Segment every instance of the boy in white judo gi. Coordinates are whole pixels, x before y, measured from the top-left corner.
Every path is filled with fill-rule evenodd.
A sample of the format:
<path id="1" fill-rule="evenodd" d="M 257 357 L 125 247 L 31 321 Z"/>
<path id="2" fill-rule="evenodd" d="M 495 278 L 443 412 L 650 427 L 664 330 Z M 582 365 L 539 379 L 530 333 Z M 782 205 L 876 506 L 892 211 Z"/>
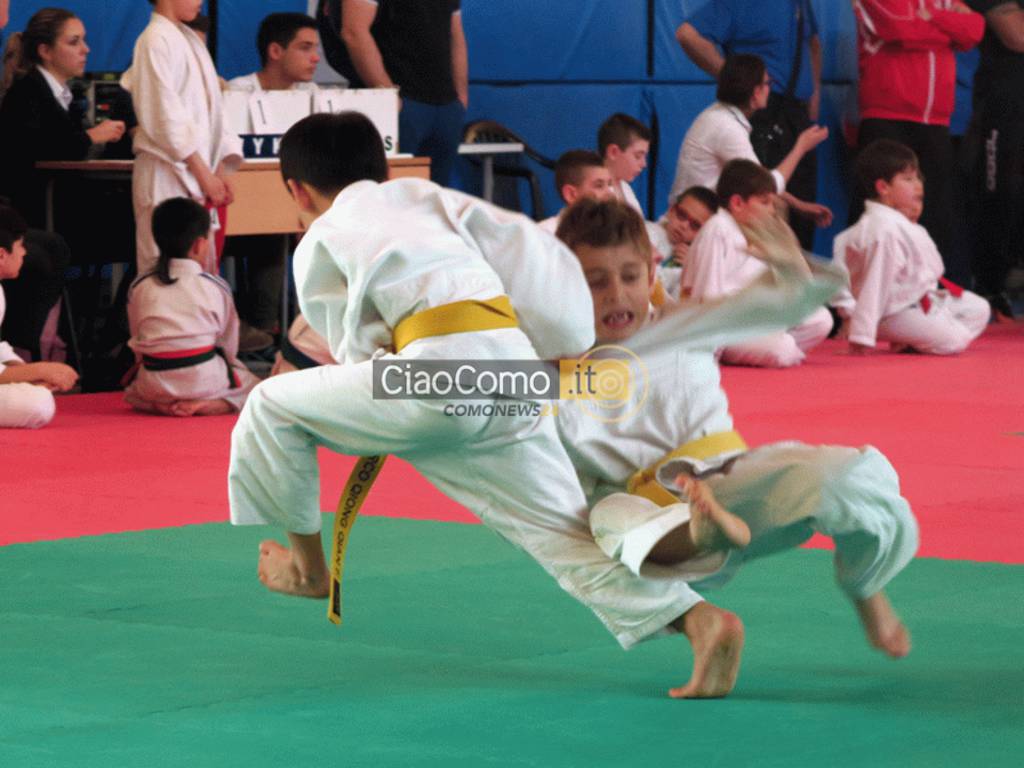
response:
<path id="1" fill-rule="evenodd" d="M 611 173 L 604 163 L 600 155 L 591 150 L 575 149 L 563 153 L 554 164 L 555 184 L 560 197 L 567 206 L 572 204 L 582 197 L 590 197 L 594 199 L 605 199 L 615 195 Z M 537 224 L 553 235 L 556 231 L 560 215 L 565 208 L 558 213 L 541 221 Z"/>
<path id="2" fill-rule="evenodd" d="M 924 189 L 915 153 L 900 142 L 883 139 L 869 144 L 858 156 L 855 168 L 856 180 L 866 200 L 865 211 L 855 225 L 836 236 L 832 260 L 849 272 L 851 286 L 832 301 L 844 320 L 844 331 L 853 354 L 864 354 L 875 348 L 878 341 L 888 341 L 891 348 L 943 355 L 960 353 L 983 331 L 991 317 L 987 300 L 944 279 L 944 265 L 937 247 L 925 229 L 915 222 L 921 211 Z"/>
<path id="3" fill-rule="evenodd" d="M 716 192 L 702 186 L 694 186 L 685 190 L 677 196 L 674 202 L 657 223 L 647 223 L 647 230 L 654 250 L 667 256 L 657 266 L 656 279 L 661 282 L 667 295 L 674 299 L 685 298 L 680 296 L 680 285 L 683 267 L 688 258 L 689 249 L 702 227 L 720 209 Z"/>
<path id="4" fill-rule="evenodd" d="M 202 40 L 185 23 L 195 18 L 201 8 L 202 0 L 149 0 L 155 7 L 148 25 L 136 42 L 131 66 L 120 82 L 131 94 L 139 125 L 132 144 L 135 156 L 132 180 L 133 204 L 136 222 L 137 267 L 139 275 L 152 271 L 159 255 L 151 230 L 152 211 L 160 202 L 171 197 L 188 196 L 209 208 L 224 211 L 234 198 L 226 177 L 241 164 L 241 139 L 228 131 L 223 119 L 221 91 L 214 65 Z M 206 270 L 216 271 L 214 240 L 209 239 Z"/>
<path id="5" fill-rule="evenodd" d="M 775 181 L 767 170 L 755 162 L 739 159 L 728 162 L 720 175 L 716 190 L 722 207 L 703 227 L 691 245 L 681 280 L 681 292 L 694 301 L 707 301 L 737 293 L 767 272 L 769 266 L 752 254 L 741 227 L 773 211 L 777 201 Z M 822 305 L 792 327 L 758 338 L 730 344 L 721 350 L 722 363 L 763 367 L 787 367 L 800 364 L 809 350 L 825 339 L 832 329 L 832 319 L 827 309 Z"/>
<path id="6" fill-rule="evenodd" d="M 261 543 L 258 568 L 261 581 L 271 590 L 321 599 L 329 593 L 329 577 L 321 543 L 317 445 L 355 457 L 393 453 L 406 460 L 444 493 L 471 510 L 489 527 L 534 558 L 565 590 L 592 610 L 625 648 L 661 632 L 690 607 L 683 578 L 641 579 L 597 547 L 586 521 L 587 504 L 552 420 L 531 409 L 493 416 L 446 416 L 444 399 L 376 400 L 373 396 L 373 360 L 403 362 L 427 360 L 532 360 L 575 355 L 593 345 L 593 308 L 579 263 L 570 251 L 526 218 L 418 178 L 386 181 L 386 162 L 380 137 L 366 117 L 350 114 L 310 116 L 296 124 L 283 138 L 280 153 L 282 173 L 300 207 L 315 219 L 294 256 L 296 282 L 302 314 L 328 344 L 336 364 L 274 376 L 254 388 L 234 430 L 228 490 L 233 524 L 272 524 L 286 530 L 291 549 L 269 540 Z M 419 336 L 404 346 L 401 330 L 433 310 L 490 304 L 507 294 L 516 315 L 500 313 L 503 327 Z"/>
<path id="7" fill-rule="evenodd" d="M 652 134 L 647 125 L 629 115 L 622 113 L 615 113 L 603 122 L 599 129 L 597 139 L 599 152 L 612 176 L 612 189 L 616 196 L 643 214 L 643 209 L 631 186 L 632 182 L 646 169 Z"/>
<path id="8" fill-rule="evenodd" d="M 204 271 L 210 234 L 210 215 L 204 207 L 190 198 L 177 197 L 164 201 L 153 211 L 152 231 L 160 252 L 155 271 L 138 278 L 129 289 L 127 311 L 131 336 L 129 343 L 138 360 L 135 376 L 125 391 L 125 401 L 138 410 L 176 416 L 215 415 L 239 411 L 253 386 L 260 381 L 237 358 L 239 322 L 229 285 L 219 277 Z"/>
<path id="9" fill-rule="evenodd" d="M 51 422 L 56 408 L 53 393 L 67 391 L 73 387 L 79 376 L 70 366 L 56 362 L 43 362 L 25 363 L 9 344 L 0 339 L 0 428 L 39 428 Z M 17 210 L 5 205 L 0 205 L 0 280 L 16 278 L 21 270 L 25 253 L 24 238 L 28 226 Z M 0 284 L 0 325 L 2 325 L 6 307 L 3 288 Z"/>
<path id="10" fill-rule="evenodd" d="M 558 416 L 559 430 L 591 505 L 590 525 L 600 546 L 643 578 L 685 578 L 688 610 L 673 626 L 686 633 L 694 648 L 694 667 L 690 683 L 670 692 L 675 697 L 723 696 L 733 689 L 745 634 L 739 617 L 705 602 L 696 590 L 722 585 L 748 560 L 799 545 L 817 531 L 834 538 L 837 581 L 856 607 L 871 644 L 895 658 L 910 651 L 910 638 L 882 589 L 911 559 L 917 547 L 917 527 L 891 466 L 877 450 L 783 442 L 749 449 L 734 429 L 714 352 L 718 347 L 792 325 L 831 295 L 842 281 L 837 270 L 812 276 L 789 227 L 769 210 L 746 231 L 766 272 L 740 293 L 703 303 L 677 305 L 659 316 L 649 306 L 649 247 L 639 216 L 620 203 L 582 201 L 565 213 L 557 233 L 578 255 L 593 295 L 597 341 L 631 349 L 647 372 L 630 393 L 599 419 L 580 402 L 562 402 Z"/>

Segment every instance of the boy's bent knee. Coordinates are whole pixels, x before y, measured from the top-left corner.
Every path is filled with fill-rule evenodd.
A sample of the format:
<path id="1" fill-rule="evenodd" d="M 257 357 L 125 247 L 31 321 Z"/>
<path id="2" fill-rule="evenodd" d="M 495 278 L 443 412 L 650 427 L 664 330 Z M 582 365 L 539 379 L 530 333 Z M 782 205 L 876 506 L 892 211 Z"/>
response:
<path id="1" fill-rule="evenodd" d="M 7 427 L 35 429 L 45 426 L 54 418 L 56 410 L 55 398 L 49 390 L 41 386 L 25 383 L 3 385 L 5 389 L 2 406 L 0 406 L 0 425 Z"/>

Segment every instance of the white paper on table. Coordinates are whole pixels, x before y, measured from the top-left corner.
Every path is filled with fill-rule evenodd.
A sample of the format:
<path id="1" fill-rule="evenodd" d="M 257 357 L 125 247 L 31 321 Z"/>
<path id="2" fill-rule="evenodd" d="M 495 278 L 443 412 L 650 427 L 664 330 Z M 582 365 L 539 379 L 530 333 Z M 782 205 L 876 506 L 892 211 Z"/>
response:
<path id="1" fill-rule="evenodd" d="M 222 101 L 225 124 L 229 131 L 239 135 L 252 133 L 252 123 L 249 112 L 249 91 L 229 90 L 222 93 Z"/>
<path id="2" fill-rule="evenodd" d="M 387 88 L 379 89 L 353 89 L 321 88 L 313 96 L 314 112 L 336 113 L 346 111 L 354 111 L 365 115 L 376 127 L 382 138 L 387 157 L 395 157 L 398 149 L 398 101 L 396 89 Z"/>
<path id="3" fill-rule="evenodd" d="M 271 91 L 253 92 L 248 95 L 248 106 L 253 128 L 252 133 L 259 134 L 283 134 L 294 124 L 310 114 L 312 106 L 309 91 Z"/>

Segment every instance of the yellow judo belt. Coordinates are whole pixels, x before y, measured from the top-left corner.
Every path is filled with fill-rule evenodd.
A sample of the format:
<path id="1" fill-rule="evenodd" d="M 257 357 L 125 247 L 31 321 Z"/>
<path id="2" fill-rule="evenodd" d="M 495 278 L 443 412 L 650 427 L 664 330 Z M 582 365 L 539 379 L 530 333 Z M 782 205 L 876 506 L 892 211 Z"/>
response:
<path id="1" fill-rule="evenodd" d="M 657 479 L 658 470 L 669 461 L 680 458 L 689 458 L 703 461 L 721 454 L 747 450 L 747 445 L 737 431 L 726 431 L 712 434 L 689 442 L 667 454 L 657 462 L 648 467 L 633 474 L 627 482 L 627 491 L 631 494 L 642 496 L 661 506 L 678 503 L 679 499 L 660 484 Z"/>
<path id="2" fill-rule="evenodd" d="M 393 345 L 396 353 L 417 339 L 459 333 L 518 327 L 516 315 L 508 297 L 501 296 L 481 301 L 470 300 L 451 303 L 419 312 L 402 320 L 393 331 Z M 347 481 L 338 504 L 333 529 L 330 566 L 331 576 L 327 615 L 331 622 L 341 625 L 341 583 L 345 553 L 351 529 L 358 513 L 384 463 L 386 455 L 359 458 Z"/>

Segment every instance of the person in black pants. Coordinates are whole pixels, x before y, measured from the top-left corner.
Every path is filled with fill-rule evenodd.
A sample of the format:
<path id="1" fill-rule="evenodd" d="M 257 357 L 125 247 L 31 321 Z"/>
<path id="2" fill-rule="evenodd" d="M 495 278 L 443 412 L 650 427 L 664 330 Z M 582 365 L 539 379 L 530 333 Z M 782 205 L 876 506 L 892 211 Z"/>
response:
<path id="1" fill-rule="evenodd" d="M 1007 279 L 1012 269 L 1024 270 L 1024 0 L 966 0 L 969 6 L 984 15 L 986 23 L 985 35 L 980 46 L 981 57 L 974 84 L 974 116 L 968 139 L 976 144 L 975 179 L 977 229 L 973 267 L 977 292 L 988 299 L 997 313 L 1013 316 L 1013 308 L 1007 293 Z"/>

